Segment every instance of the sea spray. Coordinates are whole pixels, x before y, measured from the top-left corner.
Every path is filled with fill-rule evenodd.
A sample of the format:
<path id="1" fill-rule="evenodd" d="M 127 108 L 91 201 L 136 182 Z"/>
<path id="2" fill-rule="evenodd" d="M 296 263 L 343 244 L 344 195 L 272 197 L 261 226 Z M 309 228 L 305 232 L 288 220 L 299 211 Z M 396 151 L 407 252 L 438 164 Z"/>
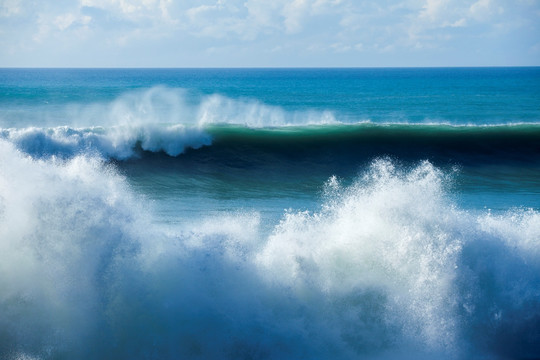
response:
<path id="1" fill-rule="evenodd" d="M 54 156 L 64 158 L 69 158 L 84 154 L 96 154 L 106 159 L 122 160 L 135 157 L 142 151 L 157 152 L 163 152 L 171 156 L 178 156 L 188 148 L 198 149 L 203 146 L 211 144 L 211 136 L 202 129 L 197 127 L 188 127 L 181 125 L 167 125 L 151 124 L 149 125 L 129 125 L 110 127 L 73 128 L 65 126 L 50 128 L 42 128 L 32 127 L 21 129 L 0 129 L 0 137 L 16 145 L 18 149 L 37 158 Z"/>
<path id="2" fill-rule="evenodd" d="M 471 238 L 463 248 L 459 261 L 456 281 L 461 308 L 460 315 L 464 338 L 475 346 L 475 351 L 480 353 L 484 352 L 495 358 L 537 358 L 540 353 L 540 300 L 540 213 L 531 209 L 510 209 L 505 213 L 494 215 L 489 213 L 478 216 Z"/>
<path id="3" fill-rule="evenodd" d="M 168 230 L 152 221 L 152 212 L 112 166 L 93 156 L 76 156 L 65 161 L 56 157 L 33 159 L 0 139 L 0 357 L 8 359 L 28 358 L 37 359 L 131 359 L 222 358 L 292 359 L 425 357 L 466 358 L 536 357 L 539 353 L 537 332 L 540 312 L 539 212 L 517 209 L 502 214 L 470 213 L 456 207 L 448 191 L 451 176 L 425 161 L 409 169 L 387 160 L 377 160 L 348 187 L 335 178 L 329 180 L 319 209 L 311 212 L 288 210 L 268 236 L 261 229 L 261 215 L 256 212 L 236 212 L 196 221 L 182 231 Z"/>
<path id="4" fill-rule="evenodd" d="M 380 345 L 403 341 L 399 338 L 411 334 L 414 341 L 439 350 L 455 347 L 455 337 L 458 331 L 453 309 L 456 303 L 453 281 L 455 265 L 464 240 L 458 229 L 465 225 L 460 214 L 449 203 L 444 191 L 444 174 L 426 162 L 407 173 L 398 171 L 390 161 L 378 160 L 372 166 L 371 170 L 350 187 L 342 188 L 333 177 L 327 185 L 327 199 L 319 213 L 288 213 L 269 239 L 267 246 L 258 256 L 258 261 L 279 281 L 303 293 L 315 291 L 317 295 L 339 303 L 348 298 L 349 306 L 335 307 L 348 315 L 336 313 L 337 318 L 361 324 L 364 328 L 361 333 L 352 322 L 342 329 L 344 338 L 349 339 L 351 347 L 361 347 L 361 344 Z M 399 330 L 400 336 L 386 329 Z"/>
<path id="5" fill-rule="evenodd" d="M 203 98 L 199 106 L 197 117 L 199 125 L 220 124 L 231 124 L 240 125 L 252 128 L 295 126 L 318 125 L 338 124 L 339 123 L 334 114 L 330 110 L 320 111 L 286 111 L 281 107 L 268 105 L 252 99 L 233 99 L 217 94 L 213 94 Z"/>
<path id="6" fill-rule="evenodd" d="M 334 113 L 328 109 L 315 110 L 309 109 L 289 110 L 280 106 L 266 104 L 254 98 L 233 98 L 218 94 L 201 94 L 177 87 L 154 86 L 147 88 L 127 90 L 111 98 L 73 101 L 51 105 L 49 101 L 58 101 L 58 99 L 50 99 L 32 103 L 25 108 L 16 107 L 11 108 L 9 103 L 0 113 L 0 128 L 53 127 L 60 125 L 77 128 L 120 126 L 145 126 L 155 124 L 180 124 L 190 127 L 199 127 L 214 124 L 233 124 L 256 128 L 272 126 L 293 126 L 335 124 L 340 123 Z"/>
<path id="7" fill-rule="evenodd" d="M 191 96 L 186 89 L 155 86 L 147 89 L 138 89 L 125 92 L 111 100 L 82 103 L 73 102 L 51 106 L 32 104 L 33 111 L 11 112 L 8 108 L 0 119 L 0 138 L 15 144 L 17 148 L 35 157 L 45 157 L 56 156 L 67 158 L 87 153 L 99 155 L 106 159 L 123 160 L 136 156 L 142 151 L 155 152 L 163 152 L 171 156 L 178 156 L 188 149 L 195 149 L 212 144 L 212 135 L 207 132 L 208 128 L 214 125 L 241 125 L 250 128 L 260 128 L 268 126 L 318 125 L 334 123 L 338 123 L 330 111 L 286 111 L 280 107 L 267 105 L 253 99 L 234 99 L 216 94 Z M 14 117 L 19 121 L 13 122 Z"/>
<path id="8" fill-rule="evenodd" d="M 45 358 L 93 358 L 102 356 L 95 353 L 108 338 L 106 309 L 109 274 L 123 258 L 133 259 L 138 250 L 138 239 L 149 234 L 140 231 L 145 227 L 146 219 L 138 215 L 140 207 L 127 189 L 126 183 L 114 170 L 95 158 L 77 157 L 68 162 L 57 160 L 34 160 L 16 150 L 8 143 L 0 140 L 0 202 L 2 211 L 0 215 L 0 314 L 0 358 L 18 358 L 24 354 Z"/>

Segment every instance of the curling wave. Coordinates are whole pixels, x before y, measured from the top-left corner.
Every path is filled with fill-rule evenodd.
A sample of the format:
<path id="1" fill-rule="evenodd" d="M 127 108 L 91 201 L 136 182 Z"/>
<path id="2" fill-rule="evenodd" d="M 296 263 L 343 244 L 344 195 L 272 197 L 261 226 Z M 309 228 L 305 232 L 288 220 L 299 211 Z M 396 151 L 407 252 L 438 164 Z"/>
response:
<path id="1" fill-rule="evenodd" d="M 125 160 L 134 157 L 144 157 L 144 153 L 161 152 L 173 157 L 183 154 L 189 149 L 210 148 L 190 154 L 190 159 L 225 163 L 233 159 L 244 159 L 249 162 L 256 162 L 271 156 L 273 162 L 280 161 L 308 160 L 314 163 L 353 163 L 377 157 L 390 156 L 401 159 L 418 161 L 427 158 L 431 160 L 466 164 L 473 163 L 536 163 L 540 158 L 540 124 L 525 124 L 486 126 L 468 126 L 401 124 L 329 124 L 323 125 L 248 127 L 236 124 L 212 124 L 189 126 L 181 124 L 149 124 L 78 128 L 65 126 L 46 128 L 37 127 L 0 129 L 0 138 L 11 142 L 20 150 L 37 158 L 54 156 L 69 158 L 82 154 L 98 154 L 107 159 Z"/>
<path id="2" fill-rule="evenodd" d="M 120 160 L 130 158 L 137 155 L 139 151 L 163 152 L 171 156 L 177 156 L 184 152 L 187 147 L 195 149 L 211 144 L 211 136 L 200 129 L 181 125 L 160 126 L 156 125 L 143 125 L 141 126 L 121 126 L 105 128 L 101 127 L 83 128 L 73 128 L 65 126 L 50 128 L 41 128 L 33 127 L 21 129 L 0 129 L 0 137 L 11 142 L 24 152 L 37 158 L 54 156 L 69 158 L 86 153 L 91 154 L 97 154 L 107 159 L 116 159 Z"/>
<path id="3" fill-rule="evenodd" d="M 507 160 L 511 162 L 533 162 L 540 158 L 540 124 L 534 122 L 517 124 L 471 125 L 444 123 L 421 124 L 415 123 L 372 123 L 368 119 L 352 118 L 323 109 L 300 108 L 295 110 L 263 103 L 255 99 L 233 98 L 218 94 L 203 95 L 191 93 L 184 89 L 158 86 L 147 89 L 130 90 L 109 101 L 47 105 L 36 102 L 23 106 L 16 104 L 0 112 L 0 138 L 11 142 L 19 149 L 36 158 L 55 156 L 69 158 L 85 153 L 98 154 L 106 159 L 123 160 L 153 152 L 162 152 L 174 157 L 184 153 L 189 149 L 199 149 L 212 144 L 212 148 L 198 154 L 204 158 L 221 158 L 225 155 L 234 158 L 257 157 L 270 155 L 282 158 L 311 158 L 317 163 L 329 156 L 330 161 L 357 160 L 366 161 L 374 157 L 387 156 L 416 161 L 427 158 L 433 161 L 476 162 L 494 162 Z"/>

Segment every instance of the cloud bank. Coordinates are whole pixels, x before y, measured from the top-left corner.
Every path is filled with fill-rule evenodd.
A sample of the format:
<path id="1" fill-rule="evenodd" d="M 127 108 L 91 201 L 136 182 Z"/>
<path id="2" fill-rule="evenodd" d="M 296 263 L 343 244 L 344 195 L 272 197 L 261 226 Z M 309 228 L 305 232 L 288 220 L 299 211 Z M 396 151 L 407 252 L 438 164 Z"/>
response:
<path id="1" fill-rule="evenodd" d="M 214 0 L 210 1 L 136 0 L 62 0 L 56 1 L 0 0 L 0 66 L 436 66 L 487 65 L 540 65 L 540 2 L 533 0 L 386 0 L 377 2 L 360 0 Z"/>

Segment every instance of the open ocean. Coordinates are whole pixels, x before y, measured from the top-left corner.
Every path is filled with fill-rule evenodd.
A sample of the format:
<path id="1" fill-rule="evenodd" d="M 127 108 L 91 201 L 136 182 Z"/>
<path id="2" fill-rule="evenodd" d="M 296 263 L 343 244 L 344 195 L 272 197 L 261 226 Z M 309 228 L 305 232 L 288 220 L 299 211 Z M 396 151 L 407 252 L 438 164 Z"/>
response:
<path id="1" fill-rule="evenodd" d="M 0 360 L 91 359 L 540 359 L 540 67 L 526 68 L 303 69 L 0 69 Z"/>

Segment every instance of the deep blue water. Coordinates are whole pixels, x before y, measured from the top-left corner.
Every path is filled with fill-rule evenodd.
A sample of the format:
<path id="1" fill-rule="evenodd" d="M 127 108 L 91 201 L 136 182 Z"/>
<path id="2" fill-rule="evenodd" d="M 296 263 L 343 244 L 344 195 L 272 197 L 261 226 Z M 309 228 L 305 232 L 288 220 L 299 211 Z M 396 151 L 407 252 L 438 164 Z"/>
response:
<path id="1" fill-rule="evenodd" d="M 540 68 L 409 68 L 405 69 L 0 69 L 0 358 L 62 359 L 81 358 L 139 359 L 216 358 L 252 359 L 343 358 L 540 358 Z"/>

